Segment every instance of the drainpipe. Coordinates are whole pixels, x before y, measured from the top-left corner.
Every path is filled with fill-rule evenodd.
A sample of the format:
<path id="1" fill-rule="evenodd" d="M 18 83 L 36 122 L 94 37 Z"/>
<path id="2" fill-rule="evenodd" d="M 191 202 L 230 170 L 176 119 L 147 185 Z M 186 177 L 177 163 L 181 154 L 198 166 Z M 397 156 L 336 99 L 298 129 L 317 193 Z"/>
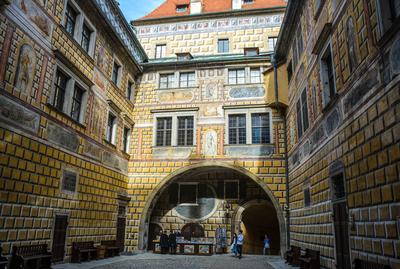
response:
<path id="1" fill-rule="evenodd" d="M 283 119 L 284 129 L 284 140 L 285 162 L 285 173 L 286 181 L 285 179 L 286 187 L 286 205 L 284 209 L 286 220 L 286 239 L 287 249 L 290 245 L 290 224 L 289 201 L 289 176 L 288 157 L 287 134 L 287 125 L 285 109 L 284 107 L 279 105 L 279 92 L 278 87 L 279 89 L 278 80 L 278 62 L 275 54 L 274 54 L 271 61 L 274 69 L 274 81 L 275 101 L 275 105 Z"/>

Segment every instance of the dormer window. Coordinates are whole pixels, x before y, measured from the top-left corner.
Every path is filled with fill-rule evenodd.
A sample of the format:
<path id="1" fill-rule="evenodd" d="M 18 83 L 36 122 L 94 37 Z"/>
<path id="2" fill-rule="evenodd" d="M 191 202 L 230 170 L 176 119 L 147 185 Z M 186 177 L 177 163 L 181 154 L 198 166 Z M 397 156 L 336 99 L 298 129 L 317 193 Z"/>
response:
<path id="1" fill-rule="evenodd" d="M 178 13 L 182 13 L 188 11 L 189 5 L 177 5 L 176 8 L 176 12 Z"/>
<path id="2" fill-rule="evenodd" d="M 247 56 L 255 56 L 259 55 L 259 49 L 257 48 L 245 48 L 244 51 L 244 55 Z"/>
<path id="3" fill-rule="evenodd" d="M 254 3 L 254 0 L 243 0 L 243 4 L 250 4 Z"/>
<path id="4" fill-rule="evenodd" d="M 177 57 L 177 60 L 181 61 L 185 60 L 189 60 L 193 59 L 193 56 L 189 53 L 176 53 Z"/>

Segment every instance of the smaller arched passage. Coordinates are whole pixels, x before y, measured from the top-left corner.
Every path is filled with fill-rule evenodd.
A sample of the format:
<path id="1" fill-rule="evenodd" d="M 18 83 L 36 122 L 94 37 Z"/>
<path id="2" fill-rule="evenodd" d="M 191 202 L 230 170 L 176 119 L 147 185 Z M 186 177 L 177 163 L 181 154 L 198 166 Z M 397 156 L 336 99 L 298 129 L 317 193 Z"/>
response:
<path id="1" fill-rule="evenodd" d="M 271 255 L 279 255 L 281 252 L 281 235 L 275 231 L 280 231 L 278 218 L 274 207 L 270 201 L 257 199 L 248 201 L 240 205 L 235 212 L 232 221 L 232 233 L 237 233 L 242 229 L 246 240 L 243 249 L 243 253 L 254 254 L 261 254 L 263 250 L 263 240 L 266 233 L 271 241 Z"/>
<path id="2" fill-rule="evenodd" d="M 200 171 L 209 170 L 223 169 L 232 171 L 246 177 L 253 182 L 264 191 L 276 213 L 279 225 L 280 245 L 281 253 L 279 254 L 283 255 L 283 252 L 286 248 L 286 240 L 287 236 L 286 229 L 286 222 L 281 207 L 279 203 L 265 182 L 264 182 L 252 173 L 244 168 L 221 162 L 211 161 L 206 161 L 184 167 L 178 170 L 164 178 L 152 192 L 149 196 L 141 214 L 140 224 L 138 234 L 138 250 L 143 250 L 147 249 L 147 245 L 149 232 L 149 224 L 151 221 L 151 215 L 159 199 L 162 195 L 173 182 L 180 178 L 186 177 L 190 178 L 194 174 Z"/>

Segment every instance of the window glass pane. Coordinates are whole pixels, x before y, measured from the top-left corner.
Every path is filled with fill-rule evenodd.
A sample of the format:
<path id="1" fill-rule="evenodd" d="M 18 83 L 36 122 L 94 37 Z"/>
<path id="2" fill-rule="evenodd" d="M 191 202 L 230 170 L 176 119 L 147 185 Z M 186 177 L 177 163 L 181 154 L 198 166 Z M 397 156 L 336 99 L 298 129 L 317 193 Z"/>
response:
<path id="1" fill-rule="evenodd" d="M 183 117 L 178 117 L 178 143 L 176 143 L 180 146 L 189 146 L 193 145 L 193 134 L 194 120 L 193 116 L 187 116 Z"/>
<path id="2" fill-rule="evenodd" d="M 75 31 L 75 27 L 77 14 L 75 10 L 68 4 L 66 9 L 65 20 L 65 28 L 68 33 L 73 36 Z"/>
<path id="3" fill-rule="evenodd" d="M 82 32 L 82 36 L 81 45 L 83 49 L 87 52 L 89 52 L 90 44 L 90 40 L 91 34 L 92 32 L 88 26 L 84 23 L 83 25 Z"/>
<path id="4" fill-rule="evenodd" d="M 156 45 L 156 53 L 155 58 L 162 58 L 166 56 L 166 45 L 164 44 L 162 45 Z"/>
<path id="5" fill-rule="evenodd" d="M 112 78 L 112 82 L 113 80 L 114 84 L 118 84 L 118 78 L 120 66 L 115 62 L 114 61 L 113 69 Z"/>
<path id="6" fill-rule="evenodd" d="M 229 144 L 246 144 L 246 116 L 245 114 L 241 114 L 239 115 L 230 115 L 229 118 Z"/>
<path id="7" fill-rule="evenodd" d="M 229 40 L 227 39 L 222 39 L 218 40 L 218 52 L 221 53 L 225 53 L 229 52 Z"/>
<path id="8" fill-rule="evenodd" d="M 252 114 L 252 143 L 255 144 L 262 144 L 271 143 L 270 134 L 270 124 L 269 113 L 255 113 L 257 114 Z"/>
<path id="9" fill-rule="evenodd" d="M 127 140 L 129 140 L 130 130 L 129 128 L 124 128 L 123 141 L 123 150 L 126 152 L 128 152 L 129 149 L 128 148 L 129 141 Z"/>
<path id="10" fill-rule="evenodd" d="M 107 128 L 106 140 L 110 143 L 112 143 L 112 139 L 114 131 L 114 126 L 116 118 L 114 115 L 110 114 L 109 113 Z"/>
<path id="11" fill-rule="evenodd" d="M 76 86 L 75 86 L 73 98 L 72 102 L 71 115 L 71 117 L 75 120 L 79 122 L 81 109 L 82 99 L 84 92 L 82 89 Z"/>
<path id="12" fill-rule="evenodd" d="M 260 83 L 261 81 L 261 76 L 260 69 L 258 68 L 252 68 L 251 71 L 251 83 Z"/>
<path id="13" fill-rule="evenodd" d="M 55 89 L 53 102 L 53 106 L 60 111 L 63 111 L 64 101 L 65 93 L 67 85 L 69 78 L 63 73 L 59 70 L 57 70 L 55 85 Z"/>
<path id="14" fill-rule="evenodd" d="M 156 145 L 159 146 L 169 146 L 171 145 L 172 125 L 172 119 L 171 117 L 168 117 L 164 118 L 157 118 L 157 128 Z"/>

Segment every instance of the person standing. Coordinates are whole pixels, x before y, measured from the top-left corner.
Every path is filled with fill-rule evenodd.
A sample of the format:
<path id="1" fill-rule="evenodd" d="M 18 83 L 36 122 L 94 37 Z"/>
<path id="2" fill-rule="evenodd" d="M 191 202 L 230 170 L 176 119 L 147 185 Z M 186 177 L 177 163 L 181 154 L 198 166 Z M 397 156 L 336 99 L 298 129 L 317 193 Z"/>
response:
<path id="1" fill-rule="evenodd" d="M 170 254 L 176 254 L 177 243 L 176 234 L 172 231 L 170 231 L 169 238 L 169 242 Z"/>
<path id="2" fill-rule="evenodd" d="M 236 257 L 238 253 L 237 248 L 237 238 L 238 238 L 236 233 L 234 233 L 231 246 L 231 251 L 234 255 Z"/>
<path id="3" fill-rule="evenodd" d="M 265 234 L 265 237 L 263 243 L 263 255 L 270 255 L 270 240 L 267 234 Z"/>
<path id="4" fill-rule="evenodd" d="M 165 231 L 163 231 L 160 237 L 161 254 L 165 254 L 168 253 L 169 247 L 169 241 L 168 236 Z"/>
<path id="5" fill-rule="evenodd" d="M 237 238 L 237 250 L 239 255 L 238 258 L 241 259 L 242 257 L 243 246 L 244 242 L 244 237 L 243 232 L 244 231 L 240 230 Z"/>

